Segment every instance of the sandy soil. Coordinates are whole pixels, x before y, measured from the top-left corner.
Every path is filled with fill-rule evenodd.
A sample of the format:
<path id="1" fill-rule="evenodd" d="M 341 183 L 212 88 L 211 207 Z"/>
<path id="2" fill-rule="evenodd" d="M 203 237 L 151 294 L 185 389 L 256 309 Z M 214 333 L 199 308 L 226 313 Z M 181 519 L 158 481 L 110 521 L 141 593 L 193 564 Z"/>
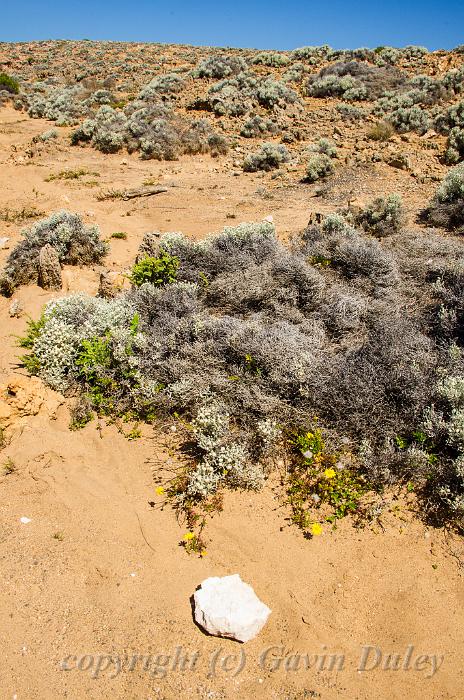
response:
<path id="1" fill-rule="evenodd" d="M 179 544 L 186 529 L 169 507 L 161 509 L 154 476 L 157 465 L 175 463 L 175 436 L 144 431 L 143 438 L 130 442 L 113 426 L 91 424 L 78 433 L 69 431 L 69 406 L 53 396 L 33 415 L 22 417 L 0 454 L 0 465 L 11 459 L 16 469 L 0 476 L 0 548 L 2 585 L 0 589 L 0 697 L 21 700 L 68 698 L 156 699 L 187 698 L 345 699 L 400 698 L 454 699 L 462 697 L 464 633 L 462 622 L 464 546 L 454 535 L 423 524 L 413 513 L 413 502 L 393 498 L 380 526 L 357 529 L 348 521 L 308 542 L 289 522 L 278 475 L 261 494 L 228 493 L 223 510 L 209 523 L 207 557 L 188 556 Z M 174 163 L 143 162 L 131 155 L 104 155 L 90 149 L 69 147 L 66 129 L 61 129 L 58 143 L 35 145 L 31 139 L 51 126 L 4 107 L 0 112 L 0 211 L 34 207 L 45 214 L 65 207 L 98 224 L 105 238 L 117 231 L 127 231 L 127 240 L 113 240 L 106 266 L 122 271 L 130 265 L 145 231 L 180 230 L 197 237 L 237 222 L 273 216 L 279 235 L 285 238 L 304 227 L 312 212 L 329 210 L 336 199 L 365 198 L 394 189 L 404 195 L 412 213 L 424 204 L 437 184 L 379 164 L 341 171 L 338 190 L 327 202 L 313 196 L 316 188 L 301 184 L 298 172 L 276 180 L 270 174 L 234 175 L 233 158 L 186 158 Z M 190 596 L 205 577 L 239 572 L 273 611 L 260 637 L 245 645 L 206 636 L 193 623 Z M 19 319 L 9 317 L 10 300 L 0 297 L 0 384 L 13 375 L 26 374 L 16 366 L 18 351 L 13 336 L 24 332 L 27 314 L 35 318 L 52 294 L 31 286 L 16 293 L 25 311 Z M 140 186 L 148 180 L 166 185 L 167 193 L 132 201 L 96 199 L 100 191 Z M 65 291 L 97 291 L 100 269 L 66 269 Z M 82 168 L 94 173 L 75 181 L 45 180 L 62 170 Z M 23 224 L 0 221 L 0 234 L 15 244 Z M 365 671 L 360 670 L 363 646 L 369 654 Z M 0 249 L 0 265 L 9 252 Z"/>

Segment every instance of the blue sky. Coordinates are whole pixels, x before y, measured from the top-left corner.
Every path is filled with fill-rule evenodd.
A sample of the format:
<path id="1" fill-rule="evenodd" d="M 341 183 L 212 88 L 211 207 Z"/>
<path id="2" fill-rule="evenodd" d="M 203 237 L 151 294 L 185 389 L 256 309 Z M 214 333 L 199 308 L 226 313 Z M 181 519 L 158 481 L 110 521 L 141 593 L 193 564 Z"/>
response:
<path id="1" fill-rule="evenodd" d="M 301 46 L 327 43 L 336 48 L 351 48 L 364 46 L 420 44 L 432 49 L 453 47 L 464 42 L 464 0 L 437 1 L 425 0 L 390 0 L 385 2 L 346 0 L 261 0 L 257 2 L 214 0 L 199 1 L 119 0 L 45 0 L 41 2 L 30 0 L 5 0 L 3 4 L 0 41 L 27 41 L 37 39 L 84 39 L 127 41 L 141 41 L 203 45 L 290 49 Z"/>

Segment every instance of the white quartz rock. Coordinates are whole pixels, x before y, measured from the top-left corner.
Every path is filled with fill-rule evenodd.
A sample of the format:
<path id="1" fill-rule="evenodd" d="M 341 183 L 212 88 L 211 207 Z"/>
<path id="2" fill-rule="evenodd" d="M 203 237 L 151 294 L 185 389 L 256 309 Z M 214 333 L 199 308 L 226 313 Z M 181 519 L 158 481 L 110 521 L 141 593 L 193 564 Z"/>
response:
<path id="1" fill-rule="evenodd" d="M 232 638 L 242 642 L 246 642 L 254 638 L 260 631 L 265 624 L 271 611 L 256 595 L 251 586 L 243 582 L 238 574 L 222 577 L 211 577 L 203 581 L 200 589 L 194 593 L 195 611 L 195 621 L 211 635 Z"/>

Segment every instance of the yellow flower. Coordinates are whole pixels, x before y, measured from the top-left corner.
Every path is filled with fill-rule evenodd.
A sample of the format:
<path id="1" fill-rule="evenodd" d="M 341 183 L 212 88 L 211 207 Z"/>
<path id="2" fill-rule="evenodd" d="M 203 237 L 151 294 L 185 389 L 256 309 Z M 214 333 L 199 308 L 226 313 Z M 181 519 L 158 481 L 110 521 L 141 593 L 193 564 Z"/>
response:
<path id="1" fill-rule="evenodd" d="M 207 555 L 207 551 L 206 550 L 202 550 L 200 553 L 200 556 L 203 557 Z"/>
<path id="2" fill-rule="evenodd" d="M 194 533 L 190 532 L 188 532 L 183 536 L 183 540 L 187 542 L 191 540 L 195 537 Z"/>
<path id="3" fill-rule="evenodd" d="M 313 536 L 318 536 L 323 533 L 321 532 L 323 531 L 322 526 L 318 523 L 314 523 L 311 528 L 311 532 Z"/>
<path id="4" fill-rule="evenodd" d="M 336 473 L 334 469 L 330 468 L 329 468 L 324 471 L 324 477 L 328 479 L 331 479 L 335 477 Z"/>
<path id="5" fill-rule="evenodd" d="M 155 490 L 155 492 L 156 494 L 161 496 L 162 495 L 165 493 L 165 490 L 163 486 L 158 486 Z"/>

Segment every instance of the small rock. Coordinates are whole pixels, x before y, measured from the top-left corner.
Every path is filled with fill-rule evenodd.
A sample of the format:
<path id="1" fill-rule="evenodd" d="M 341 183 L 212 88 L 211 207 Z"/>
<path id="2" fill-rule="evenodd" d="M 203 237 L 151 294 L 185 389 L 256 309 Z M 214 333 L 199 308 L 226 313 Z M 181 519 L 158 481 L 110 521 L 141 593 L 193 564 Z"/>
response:
<path id="1" fill-rule="evenodd" d="M 62 285 L 61 265 L 60 264 L 58 254 L 54 247 L 49 244 L 44 245 L 39 252 L 39 277 L 38 282 L 40 287 L 47 290 L 56 290 L 61 289 Z"/>
<path id="2" fill-rule="evenodd" d="M 7 237 L 0 237 L 0 249 L 6 248 L 7 246 L 7 244 L 10 239 Z"/>
<path id="3" fill-rule="evenodd" d="M 20 522 L 23 524 L 27 524 L 31 522 L 31 519 L 25 516 L 24 516 L 20 518 Z"/>
<path id="4" fill-rule="evenodd" d="M 195 621 L 211 635 L 235 639 L 242 642 L 246 642 L 254 638 L 266 623 L 271 611 L 265 604 L 261 602 L 249 585 L 243 582 L 238 574 L 222 577 L 211 577 L 203 581 L 200 589 L 194 593 L 195 611 Z"/>
<path id="5" fill-rule="evenodd" d="M 411 170 L 411 165 L 409 157 L 404 154 L 400 153 L 394 155 L 387 160 L 387 164 L 391 167 L 403 170 Z"/>
<path id="6" fill-rule="evenodd" d="M 97 294 L 98 297 L 107 298 L 107 299 L 114 298 L 117 294 L 121 292 L 124 286 L 125 279 L 121 274 L 116 271 L 103 271 L 100 275 L 99 286 Z"/>
<path id="7" fill-rule="evenodd" d="M 274 221 L 273 216 L 271 215 L 269 215 L 265 217 L 261 220 L 266 222 L 273 223 Z"/>
<path id="8" fill-rule="evenodd" d="M 13 299 L 9 307 L 9 316 L 13 318 L 14 317 L 20 318 L 18 317 L 20 317 L 23 310 L 23 307 L 19 299 Z"/>

